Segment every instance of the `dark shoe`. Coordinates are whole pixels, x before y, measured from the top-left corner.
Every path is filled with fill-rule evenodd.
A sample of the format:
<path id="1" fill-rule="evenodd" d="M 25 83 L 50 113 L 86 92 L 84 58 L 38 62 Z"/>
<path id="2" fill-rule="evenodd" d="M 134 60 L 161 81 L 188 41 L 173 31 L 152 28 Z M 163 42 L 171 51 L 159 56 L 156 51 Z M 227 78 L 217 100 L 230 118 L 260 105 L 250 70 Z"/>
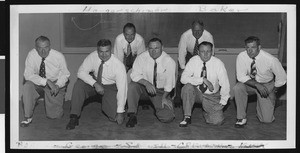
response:
<path id="1" fill-rule="evenodd" d="M 149 105 L 142 105 L 142 110 L 149 110 Z"/>
<path id="2" fill-rule="evenodd" d="M 73 114 L 70 115 L 70 120 L 66 127 L 67 130 L 71 130 L 75 128 L 75 127 L 79 125 L 79 123 L 78 116 Z"/>
<path id="3" fill-rule="evenodd" d="M 127 123 L 126 122 L 126 127 L 134 127 L 137 123 L 137 118 L 135 114 L 130 114 L 129 117 L 129 119 Z"/>
<path id="4" fill-rule="evenodd" d="M 187 127 L 189 123 L 190 125 L 191 123 L 191 117 L 189 116 L 185 116 L 183 120 L 183 121 L 180 122 L 179 126 L 182 127 Z"/>
<path id="5" fill-rule="evenodd" d="M 236 121 L 235 126 L 237 128 L 243 128 L 245 124 L 246 126 L 247 122 L 247 119 L 237 119 L 237 123 Z"/>
<path id="6" fill-rule="evenodd" d="M 24 120 L 23 120 L 20 125 L 22 127 L 28 127 L 31 122 L 32 124 L 32 118 L 28 118 Z"/>

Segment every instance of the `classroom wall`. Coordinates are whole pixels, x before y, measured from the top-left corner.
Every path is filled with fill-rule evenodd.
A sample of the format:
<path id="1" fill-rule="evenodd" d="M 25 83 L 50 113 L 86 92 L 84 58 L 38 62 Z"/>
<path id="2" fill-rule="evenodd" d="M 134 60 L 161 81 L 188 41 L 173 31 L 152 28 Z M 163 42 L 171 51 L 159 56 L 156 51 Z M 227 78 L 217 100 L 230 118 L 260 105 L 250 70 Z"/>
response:
<path id="1" fill-rule="evenodd" d="M 59 14 L 25 14 L 21 14 L 19 21 L 19 43 L 20 41 L 19 50 L 19 95 L 21 99 L 22 93 L 24 67 L 25 59 L 28 53 L 34 46 L 34 41 L 38 36 L 43 35 L 47 36 L 51 40 L 51 44 L 52 48 L 63 52 L 61 45 L 61 35 L 60 26 L 61 26 Z M 83 61 L 90 51 L 85 50 L 80 53 L 64 53 L 67 62 L 68 68 L 71 74 L 70 79 L 70 83 L 68 87 L 67 92 L 65 99 L 70 101 L 73 87 L 77 77 L 77 71 L 80 65 Z M 228 75 L 231 87 L 231 90 L 236 81 L 235 70 L 235 62 L 237 54 L 244 50 L 241 48 L 239 49 L 229 49 L 225 52 L 216 50 L 216 56 L 221 59 L 224 63 L 227 70 Z M 177 52 L 177 47 L 173 48 L 165 48 L 165 50 L 176 62 L 178 57 Z M 274 50 L 269 51 L 275 56 L 277 56 L 277 52 L 278 51 Z M 230 93 L 233 97 L 232 89 Z"/>

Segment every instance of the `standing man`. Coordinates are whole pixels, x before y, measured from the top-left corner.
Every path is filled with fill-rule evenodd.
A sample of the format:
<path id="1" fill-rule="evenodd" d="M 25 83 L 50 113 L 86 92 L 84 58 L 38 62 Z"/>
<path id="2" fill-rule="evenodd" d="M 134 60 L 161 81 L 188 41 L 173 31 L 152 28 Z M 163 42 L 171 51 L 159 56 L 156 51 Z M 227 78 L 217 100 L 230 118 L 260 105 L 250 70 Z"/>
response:
<path id="1" fill-rule="evenodd" d="M 171 90 L 175 87 L 175 74 L 176 64 L 174 60 L 166 53 L 162 49 L 162 41 L 157 38 L 153 38 L 148 42 L 149 50 L 143 53 L 138 56 L 133 65 L 133 70 L 130 76 L 131 76 L 132 81 L 129 85 L 128 96 L 128 113 L 129 119 L 126 125 L 128 127 L 134 127 L 137 123 L 137 118 L 136 116 L 137 112 L 137 108 L 139 100 L 143 97 L 149 97 L 155 108 L 157 118 L 162 122 L 166 123 L 172 121 L 175 117 L 172 102 L 169 94 Z"/>
<path id="2" fill-rule="evenodd" d="M 26 81 L 23 87 L 23 99 L 25 118 L 21 123 L 21 127 L 27 127 L 32 121 L 34 107 L 37 100 L 44 91 L 45 99 L 46 116 L 51 119 L 60 118 L 63 116 L 63 104 L 66 91 L 66 83 L 71 73 L 68 71 L 66 62 L 63 54 L 55 50 L 50 48 L 50 40 L 44 36 L 39 36 L 35 41 L 35 49 L 32 49 L 28 54 L 25 63 L 25 69 L 24 76 Z"/>
<path id="3" fill-rule="evenodd" d="M 124 109 L 126 101 L 127 95 L 127 80 L 126 71 L 123 63 L 122 63 L 112 54 L 111 49 L 111 44 L 110 40 L 105 39 L 101 39 L 97 44 L 97 50 L 89 54 L 85 59 L 79 69 L 77 75 L 78 79 L 75 84 L 72 93 L 71 105 L 70 120 L 66 127 L 67 131 L 75 128 L 75 126 L 79 125 L 79 117 L 85 100 L 91 96 L 99 94 L 102 96 L 102 102 L 101 106 L 103 111 L 110 121 L 117 122 L 118 124 L 122 124 L 124 117 Z M 94 76 L 92 76 L 88 73 L 93 72 Z"/>
<path id="4" fill-rule="evenodd" d="M 192 56 L 197 55 L 197 47 L 201 42 L 205 41 L 210 42 L 214 45 L 213 37 L 208 31 L 204 29 L 204 23 L 201 21 L 197 20 L 192 22 L 191 29 L 188 30 L 181 35 L 180 41 L 178 47 L 178 76 L 176 86 L 176 96 L 174 100 L 174 101 L 176 105 L 180 105 L 182 100 L 180 96 L 181 94 L 181 89 L 183 85 L 180 81 L 181 75 L 186 66 L 186 65 Z M 214 55 L 214 46 L 212 49 L 212 55 Z"/>
<path id="5" fill-rule="evenodd" d="M 213 44 L 209 42 L 204 41 L 198 45 L 199 51 L 199 55 L 192 57 L 186 66 L 182 74 L 181 81 L 185 85 L 183 86 L 181 95 L 183 102 L 183 106 L 184 118 L 182 122 L 181 121 L 179 127 L 185 127 L 191 124 L 191 119 L 192 109 L 195 102 L 199 102 L 202 103 L 203 113 L 206 123 L 210 124 L 219 125 L 223 124 L 224 117 L 223 112 L 223 108 L 227 103 L 229 96 L 230 86 L 227 73 L 224 64 L 221 60 L 216 57 L 212 56 Z"/>
<path id="6" fill-rule="evenodd" d="M 123 29 L 123 33 L 118 35 L 115 40 L 114 47 L 114 55 L 122 62 L 123 62 L 126 68 L 127 76 L 127 82 L 130 83 L 131 81 L 130 76 L 132 69 L 131 71 L 134 62 L 137 56 L 138 55 L 145 51 L 146 51 L 145 43 L 143 37 L 137 33 L 136 34 L 136 29 L 134 24 L 130 23 L 128 23 L 124 25 Z M 149 110 L 149 106 L 145 104 L 142 104 L 142 108 L 145 110 Z"/>
<path id="7" fill-rule="evenodd" d="M 240 53 L 237 58 L 236 63 L 236 70 L 238 83 L 233 88 L 234 92 L 235 100 L 237 108 L 237 121 L 234 127 L 241 128 L 247 123 L 246 114 L 247 103 L 248 99 L 248 95 L 257 94 L 257 116 L 260 122 L 269 123 L 273 122 L 275 119 L 274 114 L 274 110 L 276 95 L 275 95 L 279 87 L 283 86 L 287 82 L 286 73 L 278 59 L 261 49 L 260 39 L 254 36 L 249 36 L 245 41 L 245 46 L 246 50 Z"/>

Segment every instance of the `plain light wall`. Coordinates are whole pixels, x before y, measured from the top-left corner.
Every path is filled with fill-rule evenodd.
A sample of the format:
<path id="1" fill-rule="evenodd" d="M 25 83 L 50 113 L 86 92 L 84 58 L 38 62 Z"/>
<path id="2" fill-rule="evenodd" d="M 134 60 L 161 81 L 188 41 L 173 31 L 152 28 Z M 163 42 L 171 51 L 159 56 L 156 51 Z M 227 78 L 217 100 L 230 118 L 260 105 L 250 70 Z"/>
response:
<path id="1" fill-rule="evenodd" d="M 65 56 L 68 68 L 71 74 L 70 78 L 70 83 L 68 87 L 65 99 L 70 101 L 72 92 L 73 86 L 77 78 L 77 72 L 79 67 L 83 61 L 86 56 L 94 50 L 83 50 L 82 53 L 67 53 L 62 49 L 61 44 L 62 40 L 60 30 L 61 23 L 60 18 L 60 14 L 48 14 L 21 14 L 19 21 L 19 43 L 19 86 L 20 100 L 22 95 L 22 90 L 24 77 L 23 76 L 25 65 L 25 60 L 28 53 L 34 46 L 34 41 L 38 36 L 42 35 L 46 36 L 50 39 L 51 43 L 51 47 L 56 50 L 61 51 Z M 232 98 L 233 96 L 232 88 L 236 82 L 235 65 L 237 54 L 244 50 L 241 48 L 232 52 L 229 48 L 227 52 L 217 52 L 218 49 L 216 47 L 216 56 L 224 62 L 227 72 L 231 88 L 230 94 Z M 177 52 L 178 52 L 177 48 L 165 48 L 165 51 L 177 62 L 178 55 Z M 277 50 L 270 52 L 277 57 Z"/>

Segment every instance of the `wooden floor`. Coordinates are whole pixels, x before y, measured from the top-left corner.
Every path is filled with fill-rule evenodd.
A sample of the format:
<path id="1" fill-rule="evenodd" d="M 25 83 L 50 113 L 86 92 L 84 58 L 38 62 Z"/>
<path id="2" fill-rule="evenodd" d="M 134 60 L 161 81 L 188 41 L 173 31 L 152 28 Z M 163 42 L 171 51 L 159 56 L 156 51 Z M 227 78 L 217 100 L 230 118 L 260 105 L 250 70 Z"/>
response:
<path id="1" fill-rule="evenodd" d="M 65 128 L 69 120 L 70 101 L 66 101 L 64 105 L 64 111 L 65 113 L 62 119 L 57 119 L 53 120 L 46 118 L 45 114 L 44 101 L 39 101 L 35 109 L 33 120 L 29 127 L 24 128 L 20 127 L 19 130 L 19 137 L 20 141 L 56 140 L 286 140 L 286 101 L 280 101 L 280 105 L 275 108 L 275 122 L 268 124 L 260 123 L 256 117 L 256 102 L 250 102 L 248 105 L 248 122 L 245 128 L 239 129 L 235 128 L 234 124 L 236 120 L 236 111 L 234 103 L 230 102 L 224 112 L 225 118 L 225 123 L 221 126 L 215 126 L 206 124 L 202 115 L 202 107 L 197 105 L 192 114 L 192 124 L 185 128 L 179 127 L 179 124 L 182 119 L 182 108 L 175 108 L 176 119 L 171 123 L 160 123 L 155 116 L 152 107 L 148 110 L 143 110 L 139 106 L 138 121 L 137 127 L 131 128 L 126 128 L 125 124 L 128 118 L 125 121 L 121 126 L 109 121 L 101 112 L 101 103 L 97 102 L 90 103 L 84 107 L 78 126 L 73 130 L 66 130 Z M 20 107 L 20 122 L 23 118 L 23 111 Z"/>

